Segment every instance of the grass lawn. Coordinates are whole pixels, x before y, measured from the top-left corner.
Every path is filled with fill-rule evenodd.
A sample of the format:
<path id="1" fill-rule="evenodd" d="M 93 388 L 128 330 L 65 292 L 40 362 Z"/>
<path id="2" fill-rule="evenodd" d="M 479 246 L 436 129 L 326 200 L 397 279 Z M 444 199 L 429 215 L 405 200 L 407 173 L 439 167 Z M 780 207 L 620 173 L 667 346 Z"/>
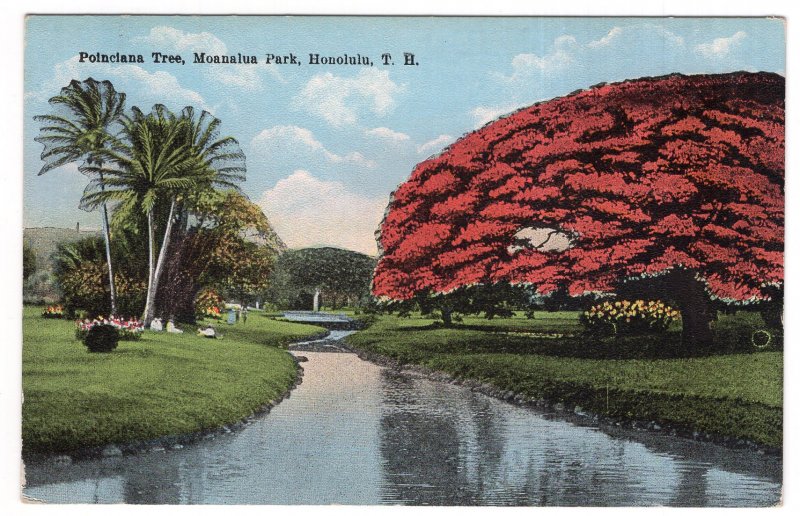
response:
<path id="1" fill-rule="evenodd" d="M 23 317 L 23 446 L 26 451 L 63 451 L 112 443 L 122 443 L 168 435 L 177 435 L 216 427 L 239 420 L 286 391 L 294 381 L 296 370 L 291 357 L 278 347 L 298 338 L 322 332 L 323 328 L 271 320 L 258 313 L 251 313 L 246 324 L 219 325 L 223 340 L 199 338 L 191 327 L 182 335 L 146 332 L 140 341 L 120 341 L 119 347 L 111 353 L 90 353 L 74 336 L 73 321 L 41 318 L 41 307 L 25 307 Z"/>
<path id="2" fill-rule="evenodd" d="M 419 364 L 466 378 L 472 378 L 533 397 L 579 406 L 597 413 L 618 417 L 667 423 L 678 427 L 748 439 L 771 446 L 780 446 L 782 441 L 782 374 L 783 354 L 777 351 L 745 352 L 678 358 L 676 352 L 679 335 L 675 330 L 661 337 L 646 339 L 626 339 L 592 342 L 581 336 L 576 313 L 537 314 L 535 319 L 520 318 L 487 320 L 466 317 L 462 325 L 447 329 L 435 326 L 430 319 L 383 316 L 369 328 L 348 338 L 349 345 L 392 357 L 402 362 Z M 750 315 L 721 320 L 720 324 L 728 333 Z"/>

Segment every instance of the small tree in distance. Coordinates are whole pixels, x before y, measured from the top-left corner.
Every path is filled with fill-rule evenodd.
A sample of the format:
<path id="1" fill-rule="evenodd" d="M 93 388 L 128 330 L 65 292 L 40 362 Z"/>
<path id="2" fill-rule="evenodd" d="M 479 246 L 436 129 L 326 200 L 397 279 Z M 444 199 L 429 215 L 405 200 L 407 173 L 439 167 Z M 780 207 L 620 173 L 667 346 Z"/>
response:
<path id="1" fill-rule="evenodd" d="M 375 258 L 353 251 L 330 247 L 321 247 L 285 251 L 277 261 L 272 284 L 268 293 L 270 298 L 279 304 L 316 310 L 320 308 L 320 296 L 335 309 L 350 302 L 354 302 L 369 294 L 370 281 L 375 264 Z M 307 296 L 310 302 L 307 306 L 298 306 Z"/>

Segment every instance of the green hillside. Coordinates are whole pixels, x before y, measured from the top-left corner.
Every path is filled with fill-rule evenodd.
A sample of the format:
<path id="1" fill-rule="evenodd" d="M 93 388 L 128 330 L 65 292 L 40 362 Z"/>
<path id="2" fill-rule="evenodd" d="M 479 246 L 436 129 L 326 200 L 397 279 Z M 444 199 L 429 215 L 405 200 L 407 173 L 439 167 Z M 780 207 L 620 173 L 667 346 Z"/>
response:
<path id="1" fill-rule="evenodd" d="M 40 228 L 25 228 L 23 236 L 24 241 L 30 244 L 33 249 L 36 256 L 38 269 L 52 270 L 52 264 L 50 257 L 56 249 L 59 243 L 76 241 L 83 238 L 102 235 L 100 230 L 83 230 L 77 231 L 76 228 L 71 229 L 47 227 Z"/>

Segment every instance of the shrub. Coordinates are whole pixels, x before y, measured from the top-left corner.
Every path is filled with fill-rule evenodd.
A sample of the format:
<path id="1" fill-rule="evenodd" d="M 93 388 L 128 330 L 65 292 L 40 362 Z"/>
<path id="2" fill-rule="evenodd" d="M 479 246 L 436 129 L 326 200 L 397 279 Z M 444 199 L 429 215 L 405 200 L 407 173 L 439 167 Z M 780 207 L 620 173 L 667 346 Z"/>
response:
<path id="1" fill-rule="evenodd" d="M 361 328 L 366 328 L 370 326 L 379 320 L 378 315 L 369 313 L 360 314 L 356 313 L 354 318 L 358 323 Z"/>
<path id="2" fill-rule="evenodd" d="M 200 291 L 196 297 L 195 305 L 196 307 L 196 313 L 198 318 L 213 318 L 218 319 L 222 317 L 222 312 L 225 307 L 224 299 L 214 290 L 209 288 L 207 288 Z"/>
<path id="3" fill-rule="evenodd" d="M 679 311 L 660 301 L 628 300 L 613 301 L 607 301 L 593 306 L 581 315 L 580 321 L 590 333 L 600 336 L 623 335 L 636 335 L 665 332 L 671 323 L 678 321 L 680 317 Z"/>
<path id="4" fill-rule="evenodd" d="M 54 256 L 54 279 L 61 292 L 65 313 L 72 318 L 80 310 L 86 311 L 91 317 L 108 312 L 110 308 L 110 292 L 107 263 L 105 257 L 105 247 L 102 238 L 92 237 L 70 243 L 60 244 Z M 146 284 L 144 280 L 135 278 L 121 270 L 128 263 L 118 260 L 114 275 L 117 298 L 116 297 L 118 313 L 139 313 L 143 310 L 146 293 Z"/>
<path id="5" fill-rule="evenodd" d="M 110 302 L 104 281 L 106 277 L 103 264 L 91 262 L 84 262 L 79 264 L 73 269 L 65 272 L 58 276 L 59 285 L 63 293 L 64 304 L 66 311 L 70 314 L 74 314 L 77 309 L 84 309 L 92 315 L 96 315 L 108 311 Z"/>
<path id="6" fill-rule="evenodd" d="M 117 347 L 120 337 L 118 329 L 112 324 L 96 324 L 89 329 L 83 341 L 90 352 L 109 352 L 113 350 Z"/>
<path id="7" fill-rule="evenodd" d="M 783 332 L 768 325 L 763 321 L 763 313 L 739 311 L 732 315 L 716 321 L 713 325 L 714 339 L 718 349 L 722 351 L 733 352 L 774 349 L 781 349 L 783 345 Z"/>

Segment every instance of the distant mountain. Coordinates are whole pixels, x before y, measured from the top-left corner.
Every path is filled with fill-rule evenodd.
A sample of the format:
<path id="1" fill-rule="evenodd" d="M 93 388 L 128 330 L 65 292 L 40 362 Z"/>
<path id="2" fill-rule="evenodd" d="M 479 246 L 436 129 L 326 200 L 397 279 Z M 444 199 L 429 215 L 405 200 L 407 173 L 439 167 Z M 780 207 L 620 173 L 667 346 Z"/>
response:
<path id="1" fill-rule="evenodd" d="M 266 245 L 275 251 L 279 254 L 285 252 L 288 248 L 284 242 L 270 224 L 269 230 L 265 234 L 253 229 L 245 229 L 239 235 L 247 241 L 255 243 L 258 245 Z"/>

